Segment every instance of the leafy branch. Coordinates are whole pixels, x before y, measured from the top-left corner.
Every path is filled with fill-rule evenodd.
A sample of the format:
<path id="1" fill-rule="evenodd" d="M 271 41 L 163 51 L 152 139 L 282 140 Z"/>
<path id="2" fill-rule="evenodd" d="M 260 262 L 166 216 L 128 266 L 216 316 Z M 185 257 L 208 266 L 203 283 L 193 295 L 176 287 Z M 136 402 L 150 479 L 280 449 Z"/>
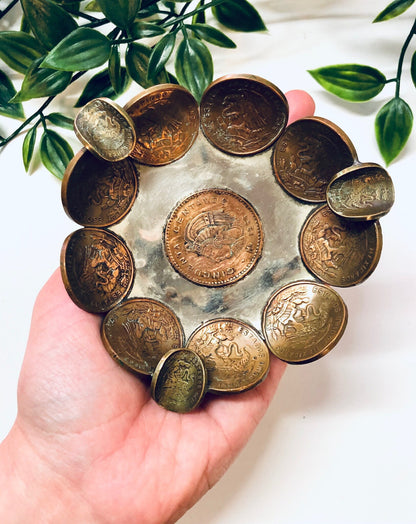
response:
<path id="1" fill-rule="evenodd" d="M 188 88 L 198 100 L 213 78 L 213 60 L 208 44 L 231 49 L 237 45 L 222 31 L 207 21 L 207 12 L 211 13 L 213 19 L 228 29 L 247 32 L 265 30 L 265 25 L 257 10 L 246 0 L 94 0 L 86 2 L 77 0 L 19 0 L 23 12 L 20 31 L 0 31 L 0 59 L 11 69 L 23 76 L 18 92 L 6 71 L 0 71 L 0 114 L 14 119 L 23 120 L 22 124 L 6 138 L 0 137 L 0 147 L 4 146 L 21 133 L 25 133 L 22 150 L 24 166 L 28 170 L 34 155 L 38 136 L 41 162 L 56 176 L 61 179 L 73 152 L 68 142 L 50 126 L 73 129 L 72 116 L 54 112 L 47 114 L 47 108 L 57 96 L 61 96 L 69 85 L 78 81 L 86 72 L 100 68 L 82 88 L 74 107 L 80 107 L 96 97 L 118 98 L 133 81 L 145 88 L 162 83 L 179 83 Z M 23 102 L 34 99 L 44 99 L 37 110 L 27 118 L 24 113 Z M 1 20 L 19 1 L 12 0 L 0 14 Z M 174 75 L 166 69 L 172 61 Z"/>
<path id="2" fill-rule="evenodd" d="M 375 134 L 379 149 L 387 165 L 395 159 L 405 146 L 411 133 L 413 124 L 413 114 L 409 105 L 401 96 L 400 92 L 404 61 L 411 42 L 416 33 L 416 18 L 402 46 L 398 60 L 397 70 L 395 78 L 387 79 L 384 74 L 374 67 L 358 64 L 340 64 L 318 68 L 309 72 L 320 85 L 333 94 L 345 100 L 352 102 L 362 102 L 370 100 L 379 94 L 388 83 L 395 83 L 395 92 L 393 98 L 381 107 L 375 118 Z M 416 0 L 393 0 L 372 22 L 377 23 L 389 20 L 403 14 Z M 410 72 L 413 83 L 416 88 L 416 50 L 412 57 L 410 65 Z"/>

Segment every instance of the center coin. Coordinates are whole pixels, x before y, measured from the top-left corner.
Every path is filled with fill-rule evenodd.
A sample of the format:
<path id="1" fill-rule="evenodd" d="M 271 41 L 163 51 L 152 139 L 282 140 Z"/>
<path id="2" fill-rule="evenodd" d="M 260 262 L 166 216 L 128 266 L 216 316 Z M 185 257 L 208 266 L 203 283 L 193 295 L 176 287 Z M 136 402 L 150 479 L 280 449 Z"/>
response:
<path id="1" fill-rule="evenodd" d="M 173 268 L 183 277 L 197 284 L 209 287 L 219 287 L 234 283 L 246 276 L 253 268 L 261 256 L 263 245 L 263 232 L 260 218 L 251 204 L 240 195 L 224 189 L 208 189 L 193 194 L 178 204 L 168 218 L 164 233 L 164 245 L 166 254 Z"/>

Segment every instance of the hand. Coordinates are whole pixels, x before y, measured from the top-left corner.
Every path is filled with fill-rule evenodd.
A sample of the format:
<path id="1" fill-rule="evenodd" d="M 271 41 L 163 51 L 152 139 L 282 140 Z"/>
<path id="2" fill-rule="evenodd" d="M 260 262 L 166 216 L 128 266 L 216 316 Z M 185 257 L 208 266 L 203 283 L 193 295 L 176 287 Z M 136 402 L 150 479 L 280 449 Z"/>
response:
<path id="1" fill-rule="evenodd" d="M 18 386 L 18 414 L 15 424 L 0 448 L 0 522 L 79 523 L 173 523 L 217 482 L 250 437 L 268 406 L 284 370 L 284 364 L 272 356 L 269 375 L 263 383 L 253 390 L 236 395 L 207 398 L 196 412 L 182 415 L 164 410 L 151 399 L 148 385 L 118 366 L 104 350 L 100 337 L 101 317 L 87 313 L 74 305 L 64 289 L 59 272 L 55 272 L 40 293 L 34 308 L 31 330 Z M 287 94 L 291 109 L 290 120 L 314 114 L 314 103 L 305 92 L 295 91 Z"/>

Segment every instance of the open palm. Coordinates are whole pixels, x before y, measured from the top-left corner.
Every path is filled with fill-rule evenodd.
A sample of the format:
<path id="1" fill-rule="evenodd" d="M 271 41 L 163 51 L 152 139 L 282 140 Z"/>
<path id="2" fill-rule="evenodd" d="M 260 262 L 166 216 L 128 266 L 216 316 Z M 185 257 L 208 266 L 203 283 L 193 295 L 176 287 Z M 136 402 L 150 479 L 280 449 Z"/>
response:
<path id="1" fill-rule="evenodd" d="M 49 495 L 49 504 L 36 506 L 36 516 L 32 515 L 31 522 L 132 523 L 173 523 L 218 480 L 247 441 L 267 408 L 284 369 L 284 364 L 273 357 L 269 374 L 263 383 L 251 391 L 231 396 L 206 397 L 201 407 L 191 413 L 183 415 L 164 410 L 151 399 L 148 384 L 118 366 L 104 350 L 100 337 L 101 317 L 87 313 L 74 305 L 67 295 L 57 271 L 41 291 L 34 309 L 31 332 L 19 382 L 17 420 L 5 442 L 10 456 L 17 456 L 19 475 L 40 483 L 33 487 L 35 493 L 45 485 Z M 288 93 L 292 120 L 313 114 L 313 102 L 304 92 Z"/>

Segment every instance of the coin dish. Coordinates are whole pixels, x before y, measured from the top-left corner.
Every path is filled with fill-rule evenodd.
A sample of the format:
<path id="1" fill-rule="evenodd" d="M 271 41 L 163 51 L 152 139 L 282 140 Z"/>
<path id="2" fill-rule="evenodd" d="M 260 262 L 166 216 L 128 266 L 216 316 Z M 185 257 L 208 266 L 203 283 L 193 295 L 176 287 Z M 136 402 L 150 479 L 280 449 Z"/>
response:
<path id="1" fill-rule="evenodd" d="M 288 105 L 281 91 L 264 79 L 250 75 L 228 75 L 212 83 L 202 97 L 199 116 L 197 105 L 189 93 L 179 86 L 163 85 L 146 90 L 124 107 L 135 124 L 136 146 L 128 161 L 134 165 L 137 181 L 126 183 L 126 168 L 118 169 L 119 161 L 102 171 L 113 173 L 113 183 L 100 189 L 100 177 L 84 185 L 88 194 L 81 197 L 83 162 L 95 163 L 87 150 L 81 151 L 66 170 L 61 196 L 67 213 L 84 228 L 71 234 L 65 242 L 61 257 L 62 275 L 69 294 L 78 306 L 93 312 L 108 312 L 103 322 L 103 342 L 113 359 L 137 373 L 153 375 L 156 385 L 151 386 L 165 408 L 182 412 L 197 407 L 206 391 L 234 394 L 257 386 L 267 375 L 270 351 L 279 358 L 293 364 L 307 363 L 326 355 L 342 337 L 347 321 L 347 310 L 341 296 L 329 286 L 345 287 L 361 283 L 376 269 L 382 246 L 380 222 L 364 212 L 361 221 L 334 213 L 326 203 L 328 189 L 360 164 L 353 143 L 335 124 L 318 116 L 299 120 L 287 127 Z M 83 219 L 79 207 L 106 209 L 120 200 L 120 215 L 102 219 L 91 229 L 91 218 Z M 82 242 L 77 255 L 77 237 L 101 233 L 99 247 Z M 378 187 L 366 194 L 366 208 L 371 208 L 371 197 L 379 195 L 380 176 L 365 181 Z M 142 309 L 125 316 L 118 312 L 136 301 Z M 207 370 L 202 372 L 189 352 L 197 353 Z M 337 195 L 337 202 L 350 195 L 347 184 Z M 199 380 L 194 394 L 183 385 Z M 127 277 L 128 258 L 124 251 L 131 253 L 131 276 Z M 163 365 L 166 352 L 183 349 L 171 355 Z M 390 208 L 393 191 L 388 179 Z M 87 295 L 94 295 L 94 304 L 88 304 Z M 98 215 L 99 211 L 87 212 L 85 216 Z M 143 302 L 149 302 L 149 310 L 143 310 Z M 175 382 L 178 403 L 175 409 Z"/>

